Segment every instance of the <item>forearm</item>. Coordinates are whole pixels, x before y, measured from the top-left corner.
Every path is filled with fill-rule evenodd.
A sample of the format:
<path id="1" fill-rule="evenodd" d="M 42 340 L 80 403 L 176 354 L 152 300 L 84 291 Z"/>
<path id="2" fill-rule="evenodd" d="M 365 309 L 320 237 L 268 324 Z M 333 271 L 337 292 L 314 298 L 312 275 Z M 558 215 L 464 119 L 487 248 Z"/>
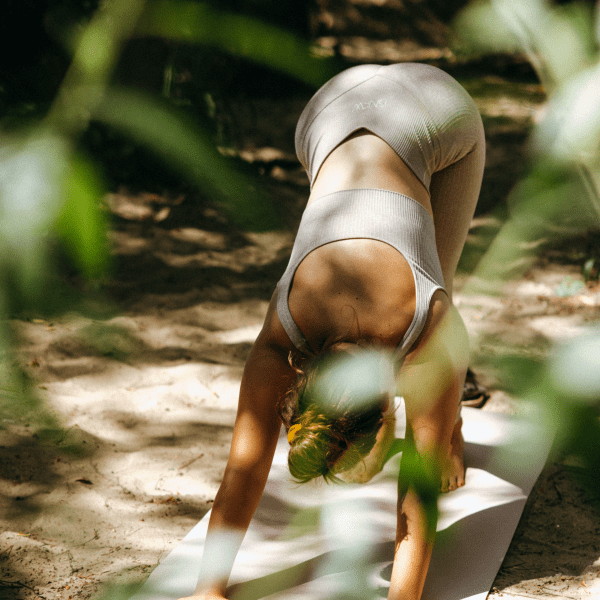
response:
<path id="1" fill-rule="evenodd" d="M 212 509 L 207 536 L 205 543 L 196 592 L 210 590 L 224 595 L 225 590 L 238 550 L 262 495 L 268 474 L 272 456 L 266 456 L 262 463 L 250 468 L 227 468 Z"/>
<path id="2" fill-rule="evenodd" d="M 208 591 L 223 596 L 237 552 L 263 493 L 274 455 L 281 427 L 281 422 L 277 413 L 277 404 L 288 390 L 296 376 L 288 361 L 289 348 L 285 344 L 290 341 L 277 318 L 274 297 L 269 308 L 263 329 L 259 335 L 247 360 L 241 384 L 237 415 L 234 426 L 230 454 L 221 485 L 215 499 L 212 510 L 196 594 L 200 591 Z"/>
<path id="3" fill-rule="evenodd" d="M 261 498 L 268 476 L 274 452 L 269 452 L 265 458 L 253 465 L 241 466 L 228 466 L 225 471 L 222 482 L 215 498 L 209 523 L 209 531 L 234 529 L 246 531 Z"/>
<path id="4" fill-rule="evenodd" d="M 202 560 L 200 564 L 200 573 L 194 594 L 211 593 L 220 596 L 224 596 L 231 571 L 237 554 L 245 534 L 245 530 L 230 529 L 226 530 L 218 530 L 214 529 L 208 533 L 205 541 Z"/>

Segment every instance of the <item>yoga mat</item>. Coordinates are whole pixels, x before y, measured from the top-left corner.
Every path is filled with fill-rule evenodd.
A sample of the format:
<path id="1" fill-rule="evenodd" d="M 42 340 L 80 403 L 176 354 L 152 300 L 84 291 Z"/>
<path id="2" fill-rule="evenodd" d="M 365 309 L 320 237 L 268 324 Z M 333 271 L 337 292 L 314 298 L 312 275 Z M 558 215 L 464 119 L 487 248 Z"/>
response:
<path id="1" fill-rule="evenodd" d="M 233 600 L 256 600 L 265 597 L 281 600 L 331 600 L 342 590 L 359 598 L 386 598 L 391 574 L 396 524 L 397 477 L 400 454 L 389 460 L 381 473 L 364 485 L 328 485 L 320 482 L 298 485 L 292 482 L 287 467 L 287 441 L 281 436 L 265 491 L 239 552 L 231 575 L 227 597 Z M 529 494 L 545 463 L 552 440 L 534 421 L 463 407 L 466 471 L 466 486 L 440 497 L 438 531 L 422 600 L 484 600 L 502 563 Z M 195 588 L 209 517 L 208 513 L 156 568 L 142 587 L 130 600 L 173 600 L 190 595 Z M 396 437 L 403 438 L 405 425 L 404 407 L 401 401 L 398 409 Z"/>

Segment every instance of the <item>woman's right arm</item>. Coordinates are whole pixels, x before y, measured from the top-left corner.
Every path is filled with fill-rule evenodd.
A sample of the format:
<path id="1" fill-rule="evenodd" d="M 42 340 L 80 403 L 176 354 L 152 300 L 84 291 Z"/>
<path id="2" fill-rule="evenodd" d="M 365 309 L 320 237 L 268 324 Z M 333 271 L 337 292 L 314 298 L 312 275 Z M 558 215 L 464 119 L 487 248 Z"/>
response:
<path id="1" fill-rule="evenodd" d="M 252 349 L 246 364 L 241 385 L 238 409 L 233 431 L 231 450 L 221 485 L 214 501 L 202 561 L 199 566 L 199 579 L 197 588 L 191 598 L 199 600 L 224 597 L 228 578 L 237 552 L 264 490 L 278 439 L 281 423 L 277 410 L 278 401 L 288 390 L 294 381 L 296 374 L 289 364 L 289 341 L 276 315 L 274 299 L 272 300 L 263 328 Z"/>

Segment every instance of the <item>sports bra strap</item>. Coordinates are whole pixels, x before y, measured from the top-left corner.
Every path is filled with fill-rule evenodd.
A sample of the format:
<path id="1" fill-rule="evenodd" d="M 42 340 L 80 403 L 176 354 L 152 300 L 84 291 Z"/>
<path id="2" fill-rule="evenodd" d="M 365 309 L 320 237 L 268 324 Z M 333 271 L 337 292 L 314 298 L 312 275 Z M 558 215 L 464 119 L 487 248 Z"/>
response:
<path id="1" fill-rule="evenodd" d="M 412 271 L 415 285 L 416 303 L 415 315 L 407 331 L 398 345 L 398 355 L 403 356 L 412 346 L 424 327 L 433 293 L 438 289 L 444 289 L 444 281 L 435 243 L 435 231 L 432 218 L 424 207 L 412 198 L 392 191 L 373 189 L 354 189 L 335 192 L 319 198 L 311 203 L 304 212 L 288 265 L 277 287 L 277 310 L 280 321 L 294 346 L 304 354 L 312 354 L 310 346 L 291 315 L 288 300 L 295 273 L 299 265 L 310 252 L 325 244 L 346 239 L 373 239 L 389 244 L 404 256 Z"/>

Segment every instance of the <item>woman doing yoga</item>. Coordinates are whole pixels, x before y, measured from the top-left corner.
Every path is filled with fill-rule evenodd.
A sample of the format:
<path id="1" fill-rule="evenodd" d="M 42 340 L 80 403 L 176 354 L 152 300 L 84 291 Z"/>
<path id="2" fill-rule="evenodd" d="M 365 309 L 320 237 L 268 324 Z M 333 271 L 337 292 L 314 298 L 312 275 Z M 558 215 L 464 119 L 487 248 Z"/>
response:
<path id="1" fill-rule="evenodd" d="M 368 65 L 354 67 L 333 78 L 316 93 L 300 117 L 296 132 L 296 150 L 313 186 L 288 266 L 272 298 L 264 324 L 245 366 L 229 461 L 213 507 L 201 570 L 211 561 L 223 531 L 239 545 L 261 497 L 271 465 L 282 422 L 288 433 L 290 472 L 299 482 L 318 477 L 365 482 L 381 469 L 394 435 L 393 400 L 396 384 L 406 403 L 407 439 L 418 456 L 437 465 L 435 473 L 443 492 L 464 485 L 463 444 L 459 407 L 468 359 L 468 342 L 465 327 L 452 302 L 453 279 L 478 198 L 485 158 L 485 143 L 481 119 L 471 98 L 453 78 L 433 66 L 406 63 L 388 66 Z M 410 486 L 399 487 L 395 552 L 388 599 L 418 599 L 421 594 L 431 554 L 433 536 L 420 499 Z M 349 356 L 365 348 L 378 350 L 392 359 L 393 367 L 381 382 L 368 405 L 353 406 L 351 390 L 341 390 L 330 412 L 313 399 L 321 373 L 331 362 L 330 356 Z M 201 577 L 193 599 L 224 598 L 233 558 L 216 577 Z"/>

